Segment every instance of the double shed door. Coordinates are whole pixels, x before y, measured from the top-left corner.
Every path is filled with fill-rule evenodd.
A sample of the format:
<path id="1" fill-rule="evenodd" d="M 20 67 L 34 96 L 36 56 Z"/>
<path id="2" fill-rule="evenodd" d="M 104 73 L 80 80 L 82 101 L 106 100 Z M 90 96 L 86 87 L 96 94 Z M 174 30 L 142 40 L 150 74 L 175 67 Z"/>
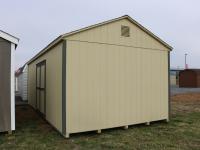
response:
<path id="1" fill-rule="evenodd" d="M 46 61 L 43 61 L 39 63 L 36 66 L 36 108 L 42 115 L 44 118 L 46 115 Z"/>

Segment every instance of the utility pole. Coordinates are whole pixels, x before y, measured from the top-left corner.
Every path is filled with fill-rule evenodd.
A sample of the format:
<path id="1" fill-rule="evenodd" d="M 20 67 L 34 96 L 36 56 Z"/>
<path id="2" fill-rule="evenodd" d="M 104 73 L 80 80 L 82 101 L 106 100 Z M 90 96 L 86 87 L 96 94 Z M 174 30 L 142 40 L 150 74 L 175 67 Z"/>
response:
<path id="1" fill-rule="evenodd" d="M 185 69 L 188 69 L 187 60 L 187 55 L 189 54 L 185 53 Z"/>

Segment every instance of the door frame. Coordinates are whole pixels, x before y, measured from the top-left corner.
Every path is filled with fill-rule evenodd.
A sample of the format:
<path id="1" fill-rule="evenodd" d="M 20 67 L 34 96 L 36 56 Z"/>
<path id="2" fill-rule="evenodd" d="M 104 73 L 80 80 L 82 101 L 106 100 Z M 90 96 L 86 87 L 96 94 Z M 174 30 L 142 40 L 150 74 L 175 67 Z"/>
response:
<path id="1" fill-rule="evenodd" d="M 44 60 L 36 64 L 36 87 L 35 85 L 36 89 L 36 99 L 35 106 L 36 110 L 40 113 L 42 117 L 46 118 L 46 60 Z M 44 91 L 44 114 L 38 110 L 37 106 L 38 98 L 37 92 L 38 94 L 37 90 L 42 91 L 40 90 Z M 37 70 L 38 66 L 40 69 L 40 73 L 39 77 L 40 75 L 39 83 L 41 86 L 41 66 L 43 66 L 43 64 L 45 69 L 44 70 L 44 88 L 42 89 L 39 87 L 37 87 L 38 78 L 37 77 L 37 72 L 38 74 Z M 40 108 L 40 102 L 39 104 L 39 110 Z M 40 97 L 39 95 L 39 100 L 40 98 Z M 39 94 L 40 95 L 40 91 Z"/>

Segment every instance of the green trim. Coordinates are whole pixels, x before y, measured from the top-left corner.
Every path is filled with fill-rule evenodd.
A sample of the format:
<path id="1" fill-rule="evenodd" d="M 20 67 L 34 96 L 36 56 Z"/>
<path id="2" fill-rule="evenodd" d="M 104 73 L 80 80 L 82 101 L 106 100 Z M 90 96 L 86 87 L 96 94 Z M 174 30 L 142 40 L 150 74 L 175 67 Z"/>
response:
<path id="1" fill-rule="evenodd" d="M 66 40 L 63 40 L 62 53 L 62 134 L 65 135 L 66 135 Z"/>

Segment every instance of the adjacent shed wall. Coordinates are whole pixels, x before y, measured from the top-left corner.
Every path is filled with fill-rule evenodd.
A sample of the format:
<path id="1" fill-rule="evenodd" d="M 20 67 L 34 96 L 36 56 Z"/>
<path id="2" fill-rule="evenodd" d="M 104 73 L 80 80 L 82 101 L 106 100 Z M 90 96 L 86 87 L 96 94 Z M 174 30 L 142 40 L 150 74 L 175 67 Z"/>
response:
<path id="1" fill-rule="evenodd" d="M 67 79 L 66 83 L 67 95 L 67 114 L 66 118 L 67 122 L 66 128 L 68 133 L 72 133 L 95 130 L 115 127 L 140 123 L 158 120 L 168 119 L 168 91 L 168 49 L 143 31 L 125 19 L 123 20 L 99 27 L 71 36 L 67 38 Z M 130 38 L 121 37 L 121 25 L 126 25 L 131 27 Z"/>
<path id="2" fill-rule="evenodd" d="M 0 39 L 0 71 L 1 69 L 0 78 L 0 132 L 9 131 L 11 130 L 11 43 L 1 38 Z"/>
<path id="3" fill-rule="evenodd" d="M 49 51 L 28 65 L 28 100 L 29 104 L 35 108 L 36 100 L 36 64 L 44 60 L 46 60 L 46 120 L 50 123 L 58 130 L 62 133 L 62 42 L 54 47 Z"/>
<path id="4" fill-rule="evenodd" d="M 0 125 L 0 132 L 9 131 L 15 130 L 15 105 L 14 77 L 14 65 L 15 67 L 14 60 L 15 50 L 19 41 L 19 39 L 5 32 L 0 30 L 0 71 L 1 69 L 0 78 Z"/>

